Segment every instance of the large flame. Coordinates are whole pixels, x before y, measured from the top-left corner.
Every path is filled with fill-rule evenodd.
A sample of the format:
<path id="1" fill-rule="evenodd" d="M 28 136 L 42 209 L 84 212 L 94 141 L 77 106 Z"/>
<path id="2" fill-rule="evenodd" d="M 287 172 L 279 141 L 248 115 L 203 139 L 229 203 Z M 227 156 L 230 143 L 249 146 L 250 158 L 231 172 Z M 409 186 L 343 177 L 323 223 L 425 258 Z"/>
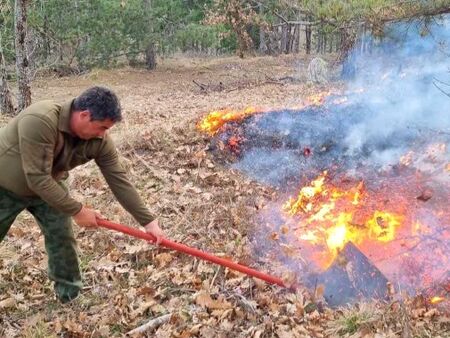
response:
<path id="1" fill-rule="evenodd" d="M 367 194 L 363 182 L 357 184 L 346 189 L 335 187 L 327 183 L 327 174 L 326 170 L 308 185 L 301 188 L 297 197 L 289 199 L 282 208 L 291 216 L 297 215 L 300 219 L 299 223 L 295 230 L 299 239 L 315 244 L 322 244 L 326 249 L 317 262 L 321 267 L 326 268 L 334 259 L 340 250 L 350 241 L 356 244 L 369 240 L 384 242 L 392 241 L 395 237 L 397 228 L 402 224 L 403 216 L 392 212 L 363 207 L 365 203 Z"/>
<path id="2" fill-rule="evenodd" d="M 200 130 L 212 136 L 216 134 L 225 123 L 236 121 L 240 121 L 244 119 L 248 116 L 262 111 L 254 107 L 249 107 L 241 111 L 238 111 L 230 109 L 226 109 L 214 111 L 210 112 L 197 126 Z"/>
<path id="3" fill-rule="evenodd" d="M 211 136 L 214 136 L 226 123 L 231 122 L 241 121 L 251 115 L 258 113 L 263 113 L 270 110 L 265 110 L 251 106 L 241 110 L 236 110 L 228 108 L 212 111 L 201 121 L 197 125 L 197 127 L 200 131 L 205 132 Z M 299 110 L 307 106 L 318 106 L 324 104 L 328 97 L 333 94 L 339 94 L 336 92 L 328 91 L 324 91 L 308 96 L 304 102 L 294 108 Z M 341 96 L 333 100 L 333 104 L 339 104 L 347 102 L 347 97 Z"/>
<path id="4" fill-rule="evenodd" d="M 436 304 L 444 301 L 445 299 L 444 297 L 436 296 L 435 296 L 431 298 L 430 301 L 432 304 Z"/>

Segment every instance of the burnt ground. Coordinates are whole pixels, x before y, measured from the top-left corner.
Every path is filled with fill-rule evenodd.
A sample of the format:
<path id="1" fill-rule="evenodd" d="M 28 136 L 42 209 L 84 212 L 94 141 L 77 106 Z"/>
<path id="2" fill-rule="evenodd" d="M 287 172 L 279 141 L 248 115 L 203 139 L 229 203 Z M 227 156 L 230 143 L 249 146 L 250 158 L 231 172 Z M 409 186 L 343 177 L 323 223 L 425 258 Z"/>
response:
<path id="1" fill-rule="evenodd" d="M 80 258 L 85 284 L 83 294 L 69 305 L 61 305 L 56 299 L 46 273 L 46 258 L 43 239 L 31 216 L 24 212 L 15 222 L 7 239 L 0 246 L 0 337 L 103 337 L 120 336 L 154 318 L 164 319 L 144 334 L 154 337 L 334 337 L 339 335 L 357 337 L 401 337 L 421 336 L 444 337 L 449 331 L 449 318 L 420 299 L 394 300 L 388 303 L 367 302 L 347 309 L 331 310 L 321 304 L 321 288 L 292 292 L 260 282 L 229 270 L 162 248 L 157 248 L 146 242 L 102 229 L 88 230 L 74 226 L 80 249 Z M 278 193 L 275 189 L 259 184 L 215 162 L 208 150 L 210 138 L 196 131 L 196 123 L 210 111 L 225 108 L 242 109 L 252 105 L 262 108 L 284 108 L 299 105 L 308 96 L 331 88 L 308 83 L 306 73 L 309 58 L 298 56 L 277 57 L 200 59 L 177 58 L 162 60 L 155 71 L 125 68 L 107 71 L 101 70 L 78 76 L 40 78 L 33 83 L 33 100 L 46 99 L 67 100 L 91 85 L 102 84 L 113 88 L 121 98 L 125 119 L 112 131 L 132 179 L 148 206 L 158 217 L 169 238 L 289 279 L 289 272 L 251 255 L 247 234 L 256 224 L 252 219 L 259 209 Z M 100 210 L 105 217 L 124 224 L 136 226 L 135 222 L 115 201 L 95 166 L 89 163 L 73 172 L 70 179 L 73 195 L 86 204 Z"/>

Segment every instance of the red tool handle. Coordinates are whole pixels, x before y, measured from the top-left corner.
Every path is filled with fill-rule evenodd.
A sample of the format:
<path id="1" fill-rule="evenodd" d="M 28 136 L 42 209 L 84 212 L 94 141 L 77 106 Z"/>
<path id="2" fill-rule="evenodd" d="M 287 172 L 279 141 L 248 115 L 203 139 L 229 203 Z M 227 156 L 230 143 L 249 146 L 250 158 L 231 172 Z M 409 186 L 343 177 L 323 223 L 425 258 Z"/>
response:
<path id="1" fill-rule="evenodd" d="M 286 287 L 283 281 L 279 278 L 272 276 L 225 259 L 216 256 L 191 247 L 171 241 L 165 238 L 163 238 L 160 244 L 162 246 L 197 257 L 203 260 L 209 261 L 229 268 L 260 279 L 272 284 L 275 284 L 284 287 Z M 156 238 L 152 235 L 134 228 L 115 223 L 103 219 L 101 220 L 96 220 L 99 226 L 117 231 L 139 238 L 144 239 L 150 242 L 156 242 Z"/>

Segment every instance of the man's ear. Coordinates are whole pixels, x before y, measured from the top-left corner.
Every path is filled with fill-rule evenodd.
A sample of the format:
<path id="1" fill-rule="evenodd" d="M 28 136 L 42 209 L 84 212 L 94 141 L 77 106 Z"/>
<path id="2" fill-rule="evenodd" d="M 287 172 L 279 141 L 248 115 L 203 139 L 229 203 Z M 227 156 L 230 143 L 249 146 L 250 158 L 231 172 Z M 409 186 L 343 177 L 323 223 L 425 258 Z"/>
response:
<path id="1" fill-rule="evenodd" d="M 85 111 L 80 111 L 79 115 L 80 117 L 81 118 L 86 120 L 86 119 L 90 120 L 91 119 L 91 115 L 89 111 L 87 110 L 83 110 Z"/>

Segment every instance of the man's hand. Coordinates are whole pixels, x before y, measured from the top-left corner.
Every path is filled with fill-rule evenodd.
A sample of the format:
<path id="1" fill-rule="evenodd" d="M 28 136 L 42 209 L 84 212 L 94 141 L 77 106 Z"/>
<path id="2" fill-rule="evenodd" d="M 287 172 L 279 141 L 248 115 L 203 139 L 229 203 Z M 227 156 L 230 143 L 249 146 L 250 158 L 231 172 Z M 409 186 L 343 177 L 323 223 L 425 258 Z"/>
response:
<path id="1" fill-rule="evenodd" d="M 97 219 L 102 219 L 103 217 L 100 213 L 92 209 L 83 206 L 81 210 L 76 214 L 72 216 L 76 224 L 80 226 L 87 227 L 94 227 L 98 226 L 97 221 Z"/>
<path id="2" fill-rule="evenodd" d="M 156 244 L 159 245 L 164 237 L 165 237 L 165 234 L 164 233 L 159 226 L 159 223 L 157 219 L 154 220 L 146 225 L 145 224 L 145 228 L 146 232 L 152 235 L 156 238 Z"/>

